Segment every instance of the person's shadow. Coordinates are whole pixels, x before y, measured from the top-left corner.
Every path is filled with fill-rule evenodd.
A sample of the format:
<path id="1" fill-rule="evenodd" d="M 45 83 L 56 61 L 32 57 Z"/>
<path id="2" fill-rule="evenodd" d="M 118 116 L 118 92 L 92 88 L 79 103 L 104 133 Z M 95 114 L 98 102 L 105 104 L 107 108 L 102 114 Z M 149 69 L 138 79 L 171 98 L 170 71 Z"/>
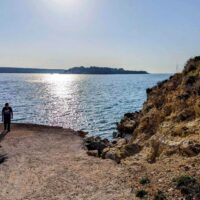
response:
<path id="1" fill-rule="evenodd" d="M 0 143 L 8 133 L 8 131 L 5 131 L 5 130 L 1 132 L 0 137 Z"/>
<path id="2" fill-rule="evenodd" d="M 1 164 L 7 160 L 8 158 L 6 154 L 0 154 L 0 164 Z M 2 131 L 0 135 L 0 143 L 8 133 L 8 131 Z M 1 146 L 0 145 L 0 147 L 1 147 Z"/>

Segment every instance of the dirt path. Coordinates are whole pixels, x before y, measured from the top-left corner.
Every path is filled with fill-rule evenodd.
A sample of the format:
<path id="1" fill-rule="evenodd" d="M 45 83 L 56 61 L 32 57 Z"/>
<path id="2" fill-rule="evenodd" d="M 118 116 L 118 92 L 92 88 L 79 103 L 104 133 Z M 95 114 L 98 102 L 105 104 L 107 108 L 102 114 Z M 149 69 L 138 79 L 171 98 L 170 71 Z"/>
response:
<path id="1" fill-rule="evenodd" d="M 75 135 L 73 131 L 64 129 L 33 125 L 14 125 L 12 132 L 8 133 L 2 142 L 1 142 L 0 155 L 6 154 L 7 160 L 0 164 L 0 184 L 1 188 L 0 193 L 0 200 L 17 200 L 19 199 L 28 200 L 32 199 L 37 200 L 75 200 L 79 199 L 96 200 L 114 200 L 133 199 L 133 196 L 129 182 L 128 172 L 122 166 L 117 164 L 110 160 L 104 160 L 87 156 L 82 144 L 82 139 Z"/>

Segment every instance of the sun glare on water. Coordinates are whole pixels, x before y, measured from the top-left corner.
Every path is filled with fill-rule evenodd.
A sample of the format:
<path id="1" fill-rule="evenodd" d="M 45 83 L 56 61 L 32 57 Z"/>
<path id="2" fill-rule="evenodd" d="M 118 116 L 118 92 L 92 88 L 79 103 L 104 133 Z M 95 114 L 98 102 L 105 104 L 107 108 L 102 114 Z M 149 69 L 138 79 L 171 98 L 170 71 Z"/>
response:
<path id="1" fill-rule="evenodd" d="M 53 95 L 60 98 L 65 97 L 71 89 L 70 87 L 71 87 L 74 82 L 77 78 L 77 76 L 76 75 L 60 74 L 45 74 L 47 75 L 43 75 L 43 80 L 48 83 L 49 88 L 49 92 L 50 90 L 52 94 Z"/>
<path id="2" fill-rule="evenodd" d="M 58 83 L 63 82 L 70 82 L 74 80 L 74 76 L 73 75 L 69 76 L 71 75 L 57 74 L 47 74 L 45 77 L 45 79 L 49 81 L 50 82 L 55 83 L 60 82 Z"/>

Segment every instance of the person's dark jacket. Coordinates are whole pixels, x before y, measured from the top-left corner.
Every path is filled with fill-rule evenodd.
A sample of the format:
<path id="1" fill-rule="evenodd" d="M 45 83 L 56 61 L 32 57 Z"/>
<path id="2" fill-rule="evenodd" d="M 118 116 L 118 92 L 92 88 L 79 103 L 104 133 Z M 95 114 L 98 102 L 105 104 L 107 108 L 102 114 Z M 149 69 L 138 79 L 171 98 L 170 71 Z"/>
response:
<path id="1" fill-rule="evenodd" d="M 7 121 L 11 121 L 11 120 L 13 117 L 13 112 L 11 107 L 4 107 L 2 110 L 2 121 L 5 121 L 3 122 Z"/>

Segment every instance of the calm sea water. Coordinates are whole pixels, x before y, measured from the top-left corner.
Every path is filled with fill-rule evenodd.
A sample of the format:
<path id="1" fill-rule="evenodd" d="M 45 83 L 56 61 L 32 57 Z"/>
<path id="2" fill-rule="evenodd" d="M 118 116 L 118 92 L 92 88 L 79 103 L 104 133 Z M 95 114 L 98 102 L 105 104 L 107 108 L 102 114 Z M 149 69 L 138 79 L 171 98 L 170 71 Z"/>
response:
<path id="1" fill-rule="evenodd" d="M 104 137 L 111 137 L 116 127 L 116 123 L 120 120 L 124 113 L 131 112 L 141 109 L 142 105 L 146 98 L 146 88 L 151 87 L 159 81 L 164 80 L 170 76 L 167 74 L 129 75 L 69 75 L 47 74 L 0 74 L 0 105 L 3 106 L 5 102 L 10 102 L 14 110 L 14 122 L 24 122 L 49 125 L 67 127 L 77 130 L 83 130 L 95 135 L 100 135 Z"/>

